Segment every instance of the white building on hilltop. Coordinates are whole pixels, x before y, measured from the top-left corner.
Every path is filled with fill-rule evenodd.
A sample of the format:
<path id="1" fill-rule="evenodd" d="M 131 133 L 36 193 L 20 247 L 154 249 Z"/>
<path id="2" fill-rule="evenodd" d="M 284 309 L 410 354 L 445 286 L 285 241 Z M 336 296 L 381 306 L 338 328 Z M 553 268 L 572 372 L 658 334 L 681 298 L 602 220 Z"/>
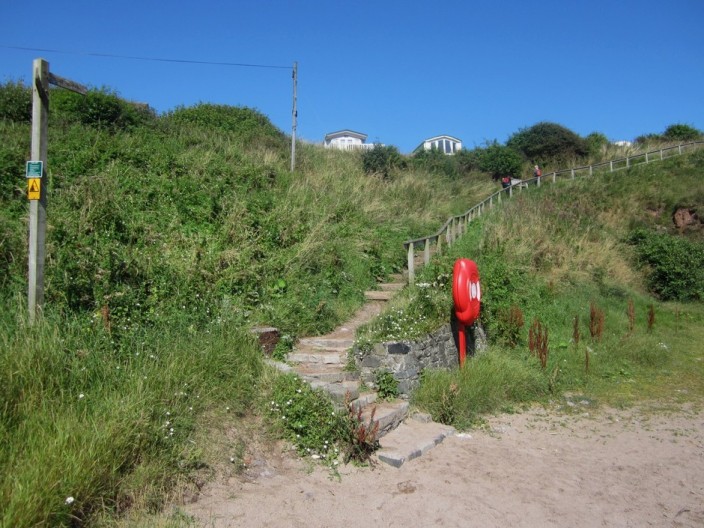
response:
<path id="1" fill-rule="evenodd" d="M 346 129 L 326 134 L 324 141 L 324 146 L 327 148 L 333 148 L 343 150 L 358 150 L 371 149 L 375 145 L 366 143 L 367 135 L 362 133 L 361 133 Z"/>
<path id="2" fill-rule="evenodd" d="M 447 155 L 452 155 L 458 152 L 462 149 L 462 142 L 460 139 L 447 135 L 442 135 L 425 139 L 414 151 L 414 153 L 436 149 Z"/>

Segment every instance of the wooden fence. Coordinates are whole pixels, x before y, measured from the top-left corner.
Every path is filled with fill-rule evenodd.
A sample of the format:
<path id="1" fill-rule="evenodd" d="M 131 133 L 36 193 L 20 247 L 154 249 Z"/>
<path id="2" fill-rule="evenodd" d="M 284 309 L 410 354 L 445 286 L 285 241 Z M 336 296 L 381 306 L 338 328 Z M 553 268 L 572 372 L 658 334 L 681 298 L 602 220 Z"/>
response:
<path id="1" fill-rule="evenodd" d="M 590 176 L 598 172 L 613 172 L 630 168 L 640 164 L 663 160 L 700 147 L 704 142 L 700 140 L 638 154 L 591 165 L 578 167 L 557 171 L 521 181 L 507 188 L 499 190 L 461 214 L 449 218 L 435 234 L 403 242 L 407 254 L 408 282 L 413 285 L 415 278 L 415 268 L 416 260 L 421 256 L 415 252 L 422 251 L 422 264 L 429 264 L 433 245 L 435 245 L 435 253 L 440 253 L 444 244 L 450 245 L 467 231 L 469 223 L 474 219 L 482 215 L 486 209 L 500 203 L 505 199 L 510 199 L 515 192 L 522 192 L 532 184 L 539 188 L 544 182 L 556 183 L 558 179 L 573 179 L 584 176 Z"/>

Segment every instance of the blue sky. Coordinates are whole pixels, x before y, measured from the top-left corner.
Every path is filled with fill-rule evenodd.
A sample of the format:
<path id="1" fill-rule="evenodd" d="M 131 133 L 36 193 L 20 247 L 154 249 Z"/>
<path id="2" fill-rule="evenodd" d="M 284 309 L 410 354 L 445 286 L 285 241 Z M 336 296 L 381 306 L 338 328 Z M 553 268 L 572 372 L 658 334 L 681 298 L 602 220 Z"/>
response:
<path id="1" fill-rule="evenodd" d="M 284 132 L 291 133 L 292 64 L 298 62 L 298 138 L 319 142 L 329 132 L 347 128 L 368 134 L 368 141 L 396 145 L 404 154 L 413 150 L 424 138 L 441 134 L 457 136 L 468 149 L 494 139 L 504 143 L 514 132 L 544 120 L 559 123 L 584 136 L 597 130 L 613 140 L 628 140 L 645 133 L 661 133 L 669 124 L 682 123 L 704 128 L 704 0 L 588 0 L 480 0 L 400 1 L 276 0 L 173 2 L 146 0 L 121 2 L 41 0 L 29 2 L 2 0 L 0 7 L 0 81 L 30 79 L 33 58 L 46 58 L 53 73 L 92 87 L 109 87 L 125 98 L 149 104 L 160 113 L 201 102 L 254 107 L 264 113 Z M 261 65 L 278 67 L 244 67 L 98 57 L 90 54 Z M 21 50 L 17 47 L 67 52 Z"/>

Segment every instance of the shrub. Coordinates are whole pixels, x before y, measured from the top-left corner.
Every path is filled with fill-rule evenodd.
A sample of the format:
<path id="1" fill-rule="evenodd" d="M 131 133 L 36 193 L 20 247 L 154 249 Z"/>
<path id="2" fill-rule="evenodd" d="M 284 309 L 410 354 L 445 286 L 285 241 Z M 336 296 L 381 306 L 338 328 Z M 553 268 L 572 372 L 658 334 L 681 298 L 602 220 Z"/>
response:
<path id="1" fill-rule="evenodd" d="M 376 143 L 372 149 L 366 150 L 362 153 L 362 163 L 364 172 L 368 174 L 379 174 L 386 180 L 389 176 L 391 171 L 396 168 L 402 166 L 403 160 L 397 148 L 393 146 L 384 146 Z"/>
<path id="2" fill-rule="evenodd" d="M 554 123 L 542 122 L 525 129 L 522 129 L 510 137 L 505 145 L 523 154 L 526 158 L 535 162 L 556 161 L 567 161 L 585 156 L 589 153 L 587 142 L 578 135 L 565 127 Z"/>
<path id="3" fill-rule="evenodd" d="M 662 136 L 666 141 L 690 141 L 699 139 L 703 136 L 701 131 L 689 125 L 683 124 L 674 124 L 667 127 Z"/>
<path id="4" fill-rule="evenodd" d="M 490 173 L 493 179 L 497 179 L 503 176 L 507 176 L 516 177 L 520 176 L 523 162 L 520 155 L 512 148 L 500 145 L 495 142 L 488 146 L 481 152 L 479 166 L 482 171 Z"/>
<path id="5" fill-rule="evenodd" d="M 30 87 L 26 86 L 21 82 L 8 81 L 7 83 L 0 85 L 0 119 L 5 119 L 18 122 L 31 122 L 32 112 L 32 93 Z"/>
<path id="6" fill-rule="evenodd" d="M 155 117 L 154 111 L 147 106 L 131 103 L 119 98 L 117 94 L 105 88 L 90 90 L 84 95 L 57 88 L 50 91 L 50 107 L 52 112 L 58 119 L 72 123 L 78 123 L 100 129 L 119 130 L 129 129 L 148 122 Z"/>
<path id="7" fill-rule="evenodd" d="M 284 139 L 284 134 L 272 124 L 270 120 L 263 114 L 251 108 L 201 103 L 191 107 L 180 107 L 168 114 L 167 119 L 179 125 L 193 126 L 194 125 L 212 130 L 217 129 L 235 133 L 241 140 L 250 141 L 254 139 L 267 137 L 277 139 Z"/>
<path id="8" fill-rule="evenodd" d="M 642 266 L 647 268 L 647 282 L 649 289 L 663 300 L 678 300 L 683 301 L 704 299 L 704 244 L 672 235 L 655 233 L 639 228 L 630 235 L 629 240 L 636 248 L 638 263 Z"/>

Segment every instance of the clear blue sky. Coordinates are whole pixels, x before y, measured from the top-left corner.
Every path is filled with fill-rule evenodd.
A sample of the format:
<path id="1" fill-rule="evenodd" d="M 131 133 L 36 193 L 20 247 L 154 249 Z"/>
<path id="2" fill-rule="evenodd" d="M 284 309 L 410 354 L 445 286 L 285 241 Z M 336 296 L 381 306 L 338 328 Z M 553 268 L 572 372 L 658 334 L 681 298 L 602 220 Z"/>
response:
<path id="1" fill-rule="evenodd" d="M 291 133 L 292 64 L 299 63 L 298 102 L 298 137 L 319 143 L 327 132 L 350 129 L 368 134 L 368 141 L 396 145 L 404 154 L 413 150 L 424 138 L 445 133 L 461 138 L 468 149 L 494 139 L 504 143 L 512 133 L 541 121 L 557 122 L 584 136 L 597 130 L 613 140 L 629 140 L 646 133 L 660 133 L 673 122 L 704 128 L 704 0 L 441 0 L 437 2 L 413 0 L 253 0 L 168 2 L 151 0 L 109 2 L 78 0 L 1 1 L 0 8 L 0 81 L 30 79 L 33 58 L 48 59 L 52 72 L 92 87 L 109 87 L 125 98 L 149 104 L 159 112 L 203 102 L 254 107 L 264 113 L 284 132 Z M 284 68 L 239 67 L 98 57 L 89 54 L 279 66 Z M 10 49 L 6 46 L 49 49 L 72 53 Z"/>

